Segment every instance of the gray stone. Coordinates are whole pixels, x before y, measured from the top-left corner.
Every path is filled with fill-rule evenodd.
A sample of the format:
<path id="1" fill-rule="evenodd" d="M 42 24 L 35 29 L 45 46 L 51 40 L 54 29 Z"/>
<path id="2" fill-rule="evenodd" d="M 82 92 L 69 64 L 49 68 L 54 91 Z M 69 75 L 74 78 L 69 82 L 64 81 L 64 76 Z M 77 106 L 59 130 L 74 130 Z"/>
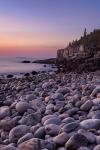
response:
<path id="1" fill-rule="evenodd" d="M 61 132 L 63 133 L 59 134 L 53 138 L 53 142 L 58 145 L 63 146 L 64 146 L 64 145 L 68 140 L 69 139 L 68 134 L 64 133 L 66 132 Z"/>
<path id="2" fill-rule="evenodd" d="M 40 140 L 36 138 L 33 138 L 29 140 L 22 143 L 18 145 L 18 150 L 41 150 L 41 147 Z"/>
<path id="3" fill-rule="evenodd" d="M 77 150 L 91 150 L 87 147 L 81 147 Z"/>
<path id="4" fill-rule="evenodd" d="M 45 128 L 43 127 L 39 127 L 41 128 L 38 128 L 34 134 L 34 137 L 37 138 L 43 139 L 44 138 L 46 133 L 45 132 Z"/>
<path id="5" fill-rule="evenodd" d="M 9 132 L 9 141 L 12 143 L 16 143 L 19 139 L 20 138 L 26 134 L 30 132 L 30 128 L 28 126 L 24 125 L 19 125 L 15 127 Z"/>
<path id="6" fill-rule="evenodd" d="M 55 136 L 58 135 L 59 131 L 60 131 L 60 127 L 58 125 L 54 124 L 49 124 L 45 126 L 45 130 L 47 135 Z"/>
<path id="7" fill-rule="evenodd" d="M 95 146 L 93 150 L 100 150 L 100 144 L 96 146 Z"/>
<path id="8" fill-rule="evenodd" d="M 62 131 L 69 133 L 70 132 L 76 129 L 79 125 L 80 124 L 76 122 L 72 122 L 63 126 Z"/>
<path id="9" fill-rule="evenodd" d="M 92 107 L 93 106 L 93 102 L 90 100 L 86 101 L 81 107 L 81 110 L 85 111 L 89 111 Z"/>
<path id="10" fill-rule="evenodd" d="M 64 119 L 63 118 L 62 123 L 64 123 L 68 124 L 75 121 L 74 118 L 70 117 Z"/>
<path id="11" fill-rule="evenodd" d="M 50 150 L 56 150 L 56 148 L 54 142 L 51 141 L 53 140 L 41 140 L 41 149 L 47 148 L 45 149 Z"/>
<path id="12" fill-rule="evenodd" d="M 81 122 L 80 121 L 80 126 L 85 129 L 94 129 L 92 128 L 96 129 L 100 129 L 100 120 L 98 119 L 89 119 L 85 120 Z"/>
<path id="13" fill-rule="evenodd" d="M 28 108 L 29 110 L 30 106 L 27 102 L 18 102 L 15 107 L 17 112 L 22 113 L 22 114 L 26 112 Z"/>
<path id="14" fill-rule="evenodd" d="M 70 139 L 66 142 L 65 147 L 69 150 L 75 150 L 81 147 L 82 146 L 87 146 L 88 142 L 88 141 L 85 136 L 82 135 L 78 133 L 76 135 L 75 133 L 72 137 L 71 135 Z"/>
<path id="15" fill-rule="evenodd" d="M 62 93 L 64 95 L 67 93 L 71 92 L 70 91 L 68 88 L 64 87 L 60 87 L 56 92 L 58 93 Z"/>
<path id="16" fill-rule="evenodd" d="M 53 114 L 54 115 L 47 115 L 42 118 L 42 123 L 43 125 L 45 121 L 51 118 L 58 118 L 58 116 Z"/>
<path id="17" fill-rule="evenodd" d="M 63 94 L 60 93 L 56 93 L 54 94 L 50 97 L 54 100 L 56 100 L 60 101 L 64 100 L 64 98 Z"/>
<path id="18" fill-rule="evenodd" d="M 0 119 L 2 119 L 8 116 L 10 116 L 10 110 L 8 106 L 4 106 L 0 107 Z"/>
<path id="19" fill-rule="evenodd" d="M 12 150 L 16 150 L 16 147 L 9 145 L 7 146 L 5 146 L 1 149 L 0 147 L 0 150 Z"/>
<path id="20" fill-rule="evenodd" d="M 41 113 L 37 112 L 35 113 L 33 113 L 26 116 L 23 116 L 21 120 L 18 122 L 22 125 L 26 125 L 31 126 L 38 124 L 36 123 L 40 123 L 41 119 Z"/>
<path id="21" fill-rule="evenodd" d="M 66 148 L 65 147 L 61 147 L 56 150 L 66 150 Z"/>
<path id="22" fill-rule="evenodd" d="M 98 86 L 92 91 L 91 96 L 91 97 L 95 97 L 97 94 L 98 93 L 100 92 L 100 86 Z"/>
<path id="23" fill-rule="evenodd" d="M 100 98 L 97 98 L 93 99 L 93 104 L 97 105 L 100 104 Z"/>
<path id="24" fill-rule="evenodd" d="M 19 139 L 17 143 L 17 145 L 18 145 L 24 142 L 29 140 L 30 139 L 34 138 L 34 137 L 32 133 L 28 133 L 26 134 Z"/>
<path id="25" fill-rule="evenodd" d="M 10 118 L 4 118 L 6 119 L 2 119 L 0 122 L 0 129 L 3 129 L 5 131 L 10 131 L 14 126 L 15 128 L 16 122 L 14 119 Z"/>
<path id="26" fill-rule="evenodd" d="M 57 117 L 58 118 L 52 118 L 48 119 L 44 122 L 44 126 L 48 124 L 53 124 L 60 125 L 61 124 L 61 120 Z"/>
<path id="27" fill-rule="evenodd" d="M 100 144 L 100 136 L 96 136 L 96 144 Z"/>
<path id="28" fill-rule="evenodd" d="M 96 142 L 96 137 L 93 133 L 83 129 L 79 129 L 81 130 L 78 130 L 78 134 L 79 133 L 83 135 L 87 138 L 88 142 L 93 144 L 94 143 Z"/>

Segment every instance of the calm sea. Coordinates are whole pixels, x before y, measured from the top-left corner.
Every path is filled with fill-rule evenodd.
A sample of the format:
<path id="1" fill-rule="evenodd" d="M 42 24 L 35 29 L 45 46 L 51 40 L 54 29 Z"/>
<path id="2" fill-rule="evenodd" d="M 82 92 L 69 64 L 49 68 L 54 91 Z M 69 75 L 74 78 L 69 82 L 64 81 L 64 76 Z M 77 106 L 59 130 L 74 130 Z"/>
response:
<path id="1" fill-rule="evenodd" d="M 45 68 L 43 64 L 37 64 L 31 63 L 25 64 L 20 62 L 24 60 L 28 60 L 32 61 L 37 59 L 32 58 L 20 57 L 0 57 L 0 75 L 5 74 L 14 73 L 12 74 L 21 73 L 30 72 L 34 70 L 36 71 L 40 71 L 44 70 L 48 71 L 52 68 L 51 67 L 50 65 L 46 65 L 48 66 L 46 67 Z"/>

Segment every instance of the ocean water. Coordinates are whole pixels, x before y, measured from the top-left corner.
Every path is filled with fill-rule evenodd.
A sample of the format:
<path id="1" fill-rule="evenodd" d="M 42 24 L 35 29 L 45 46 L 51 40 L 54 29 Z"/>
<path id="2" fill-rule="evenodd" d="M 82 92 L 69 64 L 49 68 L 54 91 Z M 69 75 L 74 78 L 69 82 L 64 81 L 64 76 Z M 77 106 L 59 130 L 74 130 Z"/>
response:
<path id="1" fill-rule="evenodd" d="M 20 57 L 1 57 L 0 55 L 0 75 L 9 74 L 9 73 L 16 74 L 20 73 L 21 75 L 21 73 L 30 72 L 35 70 L 36 71 L 44 71 L 42 70 L 46 71 L 50 71 L 48 70 L 52 69 L 50 65 L 46 65 L 48 66 L 46 67 L 45 68 L 43 64 L 27 63 L 29 64 L 23 63 L 20 62 L 24 60 L 28 60 L 32 61 L 37 59 L 32 58 Z"/>

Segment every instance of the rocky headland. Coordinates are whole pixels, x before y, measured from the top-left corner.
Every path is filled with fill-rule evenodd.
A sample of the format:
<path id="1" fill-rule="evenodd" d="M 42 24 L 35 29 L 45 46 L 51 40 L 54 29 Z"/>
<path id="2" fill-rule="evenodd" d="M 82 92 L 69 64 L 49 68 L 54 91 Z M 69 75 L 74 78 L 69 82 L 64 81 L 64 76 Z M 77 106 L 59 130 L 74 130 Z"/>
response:
<path id="1" fill-rule="evenodd" d="M 67 71 L 74 71 L 78 72 L 87 71 L 93 71 L 100 70 L 100 29 L 97 29 L 92 32 L 88 34 L 87 33 L 86 29 L 85 28 L 84 35 L 78 40 L 76 40 L 68 44 L 68 46 L 66 48 L 58 50 L 57 53 L 57 60 L 58 68 L 61 65 L 63 65 L 64 70 Z"/>
<path id="2" fill-rule="evenodd" d="M 100 72 L 99 71 L 95 72 L 78 74 L 73 72 L 64 74 L 63 73 L 57 74 L 56 73 L 52 74 L 37 74 L 36 76 L 25 78 L 26 77 L 17 79 L 16 78 L 8 79 L 4 79 L 0 80 L 0 150 L 99 150 L 100 148 Z"/>

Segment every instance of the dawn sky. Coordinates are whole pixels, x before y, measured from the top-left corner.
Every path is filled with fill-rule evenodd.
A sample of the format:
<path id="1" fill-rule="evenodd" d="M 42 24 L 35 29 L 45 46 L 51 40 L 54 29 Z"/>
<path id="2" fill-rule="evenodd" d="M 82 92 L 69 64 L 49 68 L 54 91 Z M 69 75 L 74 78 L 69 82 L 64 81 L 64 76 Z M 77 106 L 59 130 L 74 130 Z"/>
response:
<path id="1" fill-rule="evenodd" d="M 0 0 L 0 56 L 3 55 L 27 56 L 44 57 L 51 57 L 56 56 L 56 50 L 67 46 L 68 42 L 80 37 L 82 34 L 85 27 L 86 27 L 88 32 L 92 31 L 95 28 L 100 28 L 100 0 Z"/>

